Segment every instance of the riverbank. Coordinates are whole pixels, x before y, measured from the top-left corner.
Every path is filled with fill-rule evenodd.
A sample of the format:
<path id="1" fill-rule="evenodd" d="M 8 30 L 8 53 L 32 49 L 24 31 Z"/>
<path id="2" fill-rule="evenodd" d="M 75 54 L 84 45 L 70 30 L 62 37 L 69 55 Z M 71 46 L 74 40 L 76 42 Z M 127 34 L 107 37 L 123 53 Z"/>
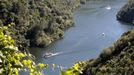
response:
<path id="1" fill-rule="evenodd" d="M 23 0 L 25 1 L 17 0 L 14 1 L 10 0 L 3 0 L 5 1 L 0 1 L 0 24 L 5 26 L 10 24 L 11 26 L 8 31 L 5 31 L 5 34 L 9 34 L 10 33 L 15 41 L 17 46 L 22 50 L 26 47 L 32 46 L 37 47 L 45 47 L 52 43 L 54 41 L 58 39 L 63 38 L 64 34 L 64 30 L 69 27 L 73 26 L 74 21 L 73 20 L 72 13 L 74 9 L 80 6 L 80 2 L 81 3 L 85 2 L 85 0 L 63 0 L 49 0 L 44 1 L 40 0 L 36 1 L 32 0 Z"/>
<path id="2" fill-rule="evenodd" d="M 120 21 L 129 23 L 134 24 L 134 17 L 133 12 L 134 14 L 134 8 L 133 10 L 134 4 L 133 6 L 134 2 L 133 0 L 129 0 L 129 2 L 124 5 L 125 6 L 121 8 L 121 9 L 116 16 L 119 21 L 120 19 Z"/>

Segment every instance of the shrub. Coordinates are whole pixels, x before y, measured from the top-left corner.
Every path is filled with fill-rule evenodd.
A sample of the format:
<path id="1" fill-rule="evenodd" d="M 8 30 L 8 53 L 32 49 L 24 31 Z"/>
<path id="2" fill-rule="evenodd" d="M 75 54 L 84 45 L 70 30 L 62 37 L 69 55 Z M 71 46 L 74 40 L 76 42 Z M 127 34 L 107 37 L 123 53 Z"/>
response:
<path id="1" fill-rule="evenodd" d="M 32 55 L 28 53 L 19 51 L 17 47 L 14 44 L 14 40 L 8 35 L 4 34 L 4 30 L 5 31 L 9 28 L 5 26 L 4 27 L 0 27 L 0 75 L 19 75 L 20 70 L 21 71 L 25 71 L 29 72 L 29 75 L 43 75 L 43 73 L 41 73 L 42 68 L 46 68 L 47 66 L 47 64 L 41 64 L 43 63 L 35 64 L 35 63 L 32 58 Z"/>

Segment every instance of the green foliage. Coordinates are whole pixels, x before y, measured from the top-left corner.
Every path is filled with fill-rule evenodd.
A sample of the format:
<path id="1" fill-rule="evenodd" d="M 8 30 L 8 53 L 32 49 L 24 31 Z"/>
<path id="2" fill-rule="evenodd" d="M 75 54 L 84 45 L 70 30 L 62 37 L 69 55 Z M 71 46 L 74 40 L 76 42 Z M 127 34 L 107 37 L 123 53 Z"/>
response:
<path id="1" fill-rule="evenodd" d="M 4 27 L 0 27 L 0 75 L 19 75 L 20 70 L 21 71 L 25 71 L 29 72 L 29 75 L 44 75 L 41 72 L 42 69 L 47 67 L 47 65 L 45 64 L 40 64 L 42 63 L 36 64 L 35 63 L 32 59 L 32 55 L 28 53 L 19 51 L 17 47 L 15 47 L 14 42 L 14 41 L 9 35 L 5 35 L 4 32 L 5 31 L 9 28 L 5 26 Z"/>
<path id="2" fill-rule="evenodd" d="M 70 68 L 64 71 L 61 71 L 60 75 L 77 75 L 82 74 L 82 72 L 84 64 L 86 64 L 86 62 L 80 62 L 76 63 Z"/>

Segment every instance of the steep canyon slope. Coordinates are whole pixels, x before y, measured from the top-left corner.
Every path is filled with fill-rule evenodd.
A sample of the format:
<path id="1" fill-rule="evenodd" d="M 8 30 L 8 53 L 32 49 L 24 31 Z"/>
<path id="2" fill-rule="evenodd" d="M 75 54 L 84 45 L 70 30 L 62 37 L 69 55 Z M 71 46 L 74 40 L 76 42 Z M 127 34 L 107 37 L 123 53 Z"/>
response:
<path id="1" fill-rule="evenodd" d="M 48 45 L 54 41 L 64 36 L 64 30 L 67 28 L 72 26 L 74 22 L 73 21 L 72 12 L 75 8 L 79 7 L 81 3 L 85 3 L 85 0 L 0 0 L 0 24 L 1 26 L 5 26 L 9 25 L 10 26 L 8 31 L 5 31 L 5 34 L 11 34 L 13 38 L 16 42 L 16 44 L 20 49 L 24 49 L 22 48 L 30 46 L 39 47 L 44 47 Z"/>

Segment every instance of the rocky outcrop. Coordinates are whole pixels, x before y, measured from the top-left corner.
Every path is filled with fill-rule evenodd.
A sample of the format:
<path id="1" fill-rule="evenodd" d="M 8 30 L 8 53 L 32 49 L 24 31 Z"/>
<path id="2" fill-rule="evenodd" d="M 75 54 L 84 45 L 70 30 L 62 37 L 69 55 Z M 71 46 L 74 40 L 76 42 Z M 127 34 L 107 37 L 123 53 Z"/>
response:
<path id="1" fill-rule="evenodd" d="M 48 45 L 54 41 L 60 38 L 63 38 L 64 34 L 64 29 L 65 29 L 73 25 L 74 21 L 73 20 L 72 14 L 72 10 L 80 6 L 80 1 L 81 1 L 83 4 L 85 0 L 48 0 L 1 0 L 0 3 L 0 25 L 5 25 L 3 26 L 11 25 L 6 33 L 10 33 L 15 40 L 16 44 L 20 49 L 24 49 L 22 48 L 28 46 L 44 47 Z"/>
<path id="2" fill-rule="evenodd" d="M 94 59 L 86 62 L 88 62 L 88 64 L 86 64 L 86 66 L 83 71 L 83 74 L 81 75 L 125 75 L 123 74 L 128 75 L 133 75 L 134 71 L 134 67 L 133 69 L 134 65 L 134 30 L 130 30 L 130 31 L 124 33 L 121 37 L 121 38 L 118 39 L 117 42 L 114 43 L 113 46 L 110 47 L 103 50 L 103 51 L 97 59 Z"/>
<path id="3" fill-rule="evenodd" d="M 118 13 L 117 15 L 117 19 L 121 21 L 134 24 L 134 0 L 129 0 L 129 2 L 123 7 L 122 8 Z"/>

